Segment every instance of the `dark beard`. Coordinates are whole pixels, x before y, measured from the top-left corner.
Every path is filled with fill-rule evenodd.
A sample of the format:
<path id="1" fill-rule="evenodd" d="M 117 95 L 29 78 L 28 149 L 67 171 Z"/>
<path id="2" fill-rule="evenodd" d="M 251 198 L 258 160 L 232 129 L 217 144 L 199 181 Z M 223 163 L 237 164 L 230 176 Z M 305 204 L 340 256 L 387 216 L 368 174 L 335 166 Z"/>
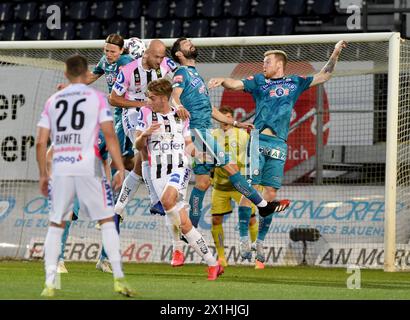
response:
<path id="1" fill-rule="evenodd" d="M 184 52 L 184 57 L 189 60 L 196 60 L 196 59 L 198 55 L 198 50 L 196 47 L 194 51 L 192 51 L 190 50 L 186 52 Z"/>

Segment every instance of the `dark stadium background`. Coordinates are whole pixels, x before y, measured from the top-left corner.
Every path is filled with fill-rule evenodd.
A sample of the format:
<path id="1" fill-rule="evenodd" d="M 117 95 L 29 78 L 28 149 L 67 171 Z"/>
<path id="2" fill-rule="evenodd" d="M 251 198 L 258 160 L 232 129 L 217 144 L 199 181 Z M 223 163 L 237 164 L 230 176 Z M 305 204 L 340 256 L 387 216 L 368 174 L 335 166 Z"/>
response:
<path id="1" fill-rule="evenodd" d="M 194 37 L 221 37 L 334 33 L 399 31 L 406 39 L 410 34 L 410 24 L 407 18 L 410 13 L 410 2 L 403 0 L 244 0 L 178 0 L 88 1 L 71 0 L 59 1 L 38 1 L 0 0 L 0 40 L 47 40 L 102 39 L 111 33 L 118 33 L 126 37 L 155 38 L 176 38 L 181 36 Z M 348 30 L 346 23 L 348 18 L 352 13 L 347 13 L 346 6 L 350 3 L 356 3 L 361 9 L 361 29 Z M 49 30 L 46 25 L 48 7 L 53 4 L 61 8 L 61 30 Z"/>

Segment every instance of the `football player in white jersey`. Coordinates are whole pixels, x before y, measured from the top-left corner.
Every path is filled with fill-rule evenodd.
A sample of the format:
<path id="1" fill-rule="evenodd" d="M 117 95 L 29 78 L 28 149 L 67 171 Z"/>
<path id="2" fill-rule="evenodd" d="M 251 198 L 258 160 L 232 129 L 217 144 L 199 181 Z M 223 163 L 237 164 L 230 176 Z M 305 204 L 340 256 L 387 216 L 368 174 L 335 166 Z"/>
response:
<path id="1" fill-rule="evenodd" d="M 122 115 L 124 131 L 131 141 L 135 142 L 135 127 L 138 120 L 138 109 L 146 105 L 146 97 L 145 93 L 148 85 L 151 81 L 167 76 L 171 77 L 177 67 L 175 63 L 166 56 L 166 45 L 161 41 L 156 39 L 151 41 L 147 49 L 142 57 L 130 63 L 123 68 L 119 74 L 110 95 L 110 103 L 119 107 L 125 108 Z M 147 156 L 144 150 L 136 155 L 134 165 L 134 169 L 126 178 L 123 185 L 115 207 L 115 212 L 123 217 L 123 211 L 133 193 L 138 189 L 143 177 L 150 195 L 151 201 L 151 212 L 163 214 L 163 210 L 158 198 L 153 189 L 149 174 Z"/>
<path id="2" fill-rule="evenodd" d="M 120 240 L 114 224 L 113 196 L 111 186 L 106 177 L 98 149 L 98 133 L 100 128 L 105 136 L 108 150 L 119 172 L 116 176 L 113 183 L 114 188 L 118 187 L 124 179 L 124 170 L 118 140 L 114 131 L 111 111 L 103 93 L 91 88 L 86 85 L 88 65 L 84 56 L 76 55 L 67 59 L 65 65 L 65 75 L 71 84 L 50 97 L 47 101 L 38 124 L 38 130 L 36 142 L 36 153 L 40 176 L 39 183 L 41 193 L 49 198 L 50 216 L 50 224 L 44 244 L 46 280 L 42 296 L 51 297 L 55 295 L 57 265 L 65 222 L 70 219 L 75 196 L 77 196 L 82 210 L 93 220 L 97 220 L 101 226 L 103 243 L 113 269 L 114 281 L 114 291 L 127 296 L 133 296 L 133 291 L 126 282 L 122 268 L 120 250 Z M 53 146 L 53 171 L 50 179 L 47 173 L 47 162 L 46 157 L 47 143 L 50 136 Z"/>
<path id="3" fill-rule="evenodd" d="M 147 149 L 149 156 L 149 165 L 154 188 L 158 195 L 168 218 L 174 229 L 182 232 L 189 244 L 205 261 L 208 265 L 208 280 L 216 280 L 224 271 L 211 252 L 204 239 L 192 224 L 187 213 L 187 203 L 185 199 L 191 172 L 187 155 L 187 149 L 194 152 L 188 120 L 182 121 L 168 103 L 172 92 L 172 84 L 167 79 L 159 79 L 149 83 L 147 93 L 148 100 L 147 107 L 140 108 L 138 124 L 136 130 L 136 137 L 135 145 L 138 150 Z M 179 260 L 179 265 L 183 265 L 183 253 L 179 250 L 173 250 L 173 260 Z M 174 241 L 178 240 L 177 236 Z"/>

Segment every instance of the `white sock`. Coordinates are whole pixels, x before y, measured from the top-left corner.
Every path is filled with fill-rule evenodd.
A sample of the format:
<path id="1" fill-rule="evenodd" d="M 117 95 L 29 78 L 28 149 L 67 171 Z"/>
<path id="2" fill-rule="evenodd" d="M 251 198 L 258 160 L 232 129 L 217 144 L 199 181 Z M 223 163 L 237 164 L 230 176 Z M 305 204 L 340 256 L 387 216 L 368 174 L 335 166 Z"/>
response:
<path id="1" fill-rule="evenodd" d="M 120 241 L 119 236 L 116 230 L 114 222 L 106 222 L 101 225 L 102 236 L 102 240 L 104 248 L 106 252 L 113 270 L 113 274 L 114 278 L 123 278 L 124 274 L 122 270 L 121 260 L 120 245 Z"/>
<path id="2" fill-rule="evenodd" d="M 181 234 L 179 230 L 176 228 L 174 226 L 170 220 L 169 216 L 167 214 L 165 217 L 166 221 L 166 225 L 168 230 L 171 235 L 172 239 L 173 251 L 178 250 L 182 252 L 183 252 L 183 248 L 184 242 L 181 240 L 180 239 Z"/>
<path id="3" fill-rule="evenodd" d="M 131 171 L 125 179 L 122 186 L 120 194 L 114 208 L 115 213 L 122 215 L 122 213 L 124 209 L 128 203 L 131 197 L 139 186 L 141 184 L 142 178 L 133 171 Z"/>
<path id="4" fill-rule="evenodd" d="M 193 228 L 188 232 L 185 235 L 186 238 L 191 247 L 203 258 L 208 265 L 209 266 L 216 266 L 217 262 L 215 258 L 212 254 L 204 239 L 201 234 L 197 231 L 195 227 L 191 227 Z"/>
<path id="5" fill-rule="evenodd" d="M 143 161 L 142 164 L 142 175 L 150 197 L 151 204 L 152 206 L 158 203 L 160 200 L 158 196 L 155 191 L 152 181 L 151 176 L 151 172 L 148 161 Z"/>
<path id="6" fill-rule="evenodd" d="M 49 226 L 48 230 L 44 244 L 45 263 L 46 277 L 46 285 L 54 287 L 56 286 L 55 280 L 57 269 L 58 258 L 60 254 L 61 243 L 64 230 L 65 229 L 57 227 Z"/>

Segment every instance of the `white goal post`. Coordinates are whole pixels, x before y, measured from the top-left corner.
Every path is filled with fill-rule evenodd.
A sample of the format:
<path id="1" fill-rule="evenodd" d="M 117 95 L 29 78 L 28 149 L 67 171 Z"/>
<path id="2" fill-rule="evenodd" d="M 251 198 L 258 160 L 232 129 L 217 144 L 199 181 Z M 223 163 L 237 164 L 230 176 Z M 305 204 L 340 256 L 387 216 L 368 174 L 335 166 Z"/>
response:
<path id="1" fill-rule="evenodd" d="M 340 40 L 345 40 L 350 45 L 341 54 L 334 76 L 321 90 L 309 90 L 292 118 L 289 154 L 284 183 L 279 195 L 298 200 L 288 214 L 275 216 L 266 242 L 269 265 L 300 264 L 302 244 L 289 241 L 289 230 L 295 227 L 318 228 L 323 241 L 319 244 L 309 243 L 307 251 L 311 264 L 323 266 L 345 266 L 349 264 L 380 268 L 390 272 L 410 268 L 410 202 L 407 163 L 410 159 L 410 149 L 406 146 L 410 138 L 410 116 L 406 115 L 407 97 L 410 93 L 407 74 L 410 61 L 410 49 L 399 33 L 349 33 L 343 34 L 306 35 L 191 39 L 199 49 L 198 70 L 206 80 L 218 76 L 245 77 L 260 71 L 264 51 L 273 48 L 283 49 L 289 54 L 290 62 L 289 73 L 308 74 L 319 71 L 326 62 L 334 45 Z M 64 81 L 62 72 L 65 58 L 74 53 L 84 54 L 94 66 L 101 56 L 104 40 L 72 40 L 66 41 L 0 41 L 0 77 L 5 83 L 0 90 L 0 167 L 2 172 L 0 179 L 0 258 L 32 258 L 35 246 L 45 235 L 45 227 L 36 217 L 39 228 L 30 226 L 27 216 L 39 214 L 40 208 L 34 214 L 29 207 L 39 199 L 35 197 L 36 168 L 31 136 L 35 136 L 35 125 L 45 101 L 54 90 L 57 83 Z M 150 250 L 149 258 L 129 261 L 166 262 L 170 240 L 161 218 L 138 213 L 139 208 L 125 219 L 135 224 L 122 232 L 122 246 L 130 250 L 131 246 L 141 249 L 145 243 Z M 235 103 L 237 118 L 248 118 L 252 116 L 252 103 L 244 95 L 236 96 L 220 89 L 211 92 L 211 98 L 215 105 Z M 230 264 L 241 263 L 238 257 L 238 243 L 237 218 L 229 218 L 225 226 L 226 252 L 231 254 Z M 89 248 L 88 238 L 98 242 L 98 231 L 77 225 L 70 240 L 74 243 L 84 241 L 84 248 Z M 214 245 L 210 232 L 209 211 L 200 226 L 209 244 Z M 142 197 L 146 197 L 146 190 L 139 190 L 135 197 L 134 205 L 143 203 Z M 100 78 L 94 85 L 107 93 L 105 80 Z M 85 260 L 85 254 L 70 254 L 71 259 Z M 176 39 L 162 39 L 169 49 Z M 152 226 L 153 233 L 148 227 L 137 229 L 139 224 Z M 396 216 L 398 202 L 400 206 L 400 221 Z M 323 129 L 323 135 L 316 135 L 317 128 Z M 27 126 L 22 134 L 18 132 L 23 124 Z M 204 208 L 210 204 L 209 191 Z M 25 104 L 24 114 L 18 109 Z M 15 135 L 22 135 L 20 141 Z M 236 208 L 232 216 L 237 216 Z"/>

